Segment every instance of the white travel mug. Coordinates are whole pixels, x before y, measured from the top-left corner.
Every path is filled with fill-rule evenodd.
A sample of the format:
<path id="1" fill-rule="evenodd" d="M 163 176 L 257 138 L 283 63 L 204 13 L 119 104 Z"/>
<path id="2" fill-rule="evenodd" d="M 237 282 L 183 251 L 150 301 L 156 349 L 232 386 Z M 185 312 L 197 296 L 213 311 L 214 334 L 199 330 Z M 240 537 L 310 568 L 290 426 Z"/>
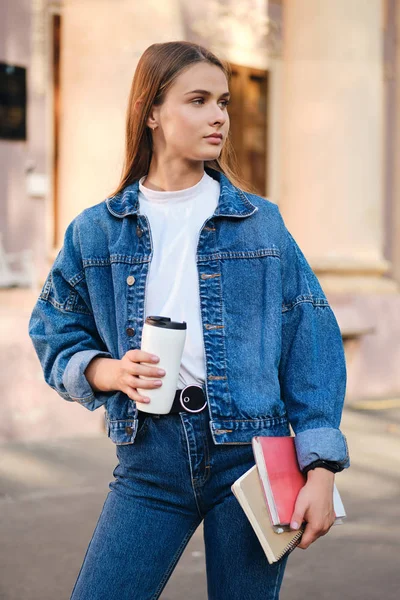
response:
<path id="1" fill-rule="evenodd" d="M 174 322 L 169 317 L 157 316 L 148 316 L 144 323 L 141 342 L 141 350 L 157 355 L 160 359 L 158 363 L 140 362 L 142 364 L 164 369 L 166 373 L 161 379 L 162 385 L 158 388 L 136 388 L 141 395 L 151 398 L 149 403 L 137 402 L 136 407 L 143 412 L 158 414 L 167 414 L 172 407 L 177 387 L 187 328 L 186 322 Z M 154 379 L 154 377 L 148 377 L 140 375 L 140 379 Z"/>

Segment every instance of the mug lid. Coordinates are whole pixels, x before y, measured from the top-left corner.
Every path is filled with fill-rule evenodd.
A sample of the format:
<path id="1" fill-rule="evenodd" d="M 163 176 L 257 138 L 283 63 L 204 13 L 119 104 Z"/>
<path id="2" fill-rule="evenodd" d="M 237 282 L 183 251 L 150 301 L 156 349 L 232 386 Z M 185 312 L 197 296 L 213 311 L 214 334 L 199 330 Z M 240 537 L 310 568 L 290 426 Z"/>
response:
<path id="1" fill-rule="evenodd" d="M 154 315 L 146 317 L 145 323 L 157 327 L 165 328 L 170 329 L 176 329 L 183 330 L 187 329 L 187 325 L 185 321 L 181 322 L 171 321 L 171 318 L 163 316 Z"/>

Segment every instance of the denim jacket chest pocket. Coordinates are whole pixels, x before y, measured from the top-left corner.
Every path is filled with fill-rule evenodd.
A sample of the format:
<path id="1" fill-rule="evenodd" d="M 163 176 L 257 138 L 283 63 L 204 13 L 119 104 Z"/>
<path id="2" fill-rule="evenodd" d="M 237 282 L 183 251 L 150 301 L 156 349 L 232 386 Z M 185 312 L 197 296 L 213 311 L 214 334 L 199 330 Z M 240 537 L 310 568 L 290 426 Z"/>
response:
<path id="1" fill-rule="evenodd" d="M 90 315 L 91 311 L 76 288 L 80 281 L 84 281 L 85 277 L 83 272 L 75 277 L 72 283 L 66 281 L 58 270 L 55 269 L 48 274 L 39 298 L 48 302 L 61 311 L 81 314 L 86 315 Z"/>

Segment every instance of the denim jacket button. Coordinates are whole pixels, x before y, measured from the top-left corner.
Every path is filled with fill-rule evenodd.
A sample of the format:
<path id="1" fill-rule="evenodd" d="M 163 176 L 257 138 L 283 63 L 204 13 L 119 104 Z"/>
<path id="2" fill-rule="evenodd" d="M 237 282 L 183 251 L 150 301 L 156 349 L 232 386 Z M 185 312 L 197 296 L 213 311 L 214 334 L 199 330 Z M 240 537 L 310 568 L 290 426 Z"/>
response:
<path id="1" fill-rule="evenodd" d="M 136 231 L 136 233 L 139 238 L 143 235 L 143 230 L 139 227 L 141 226 L 137 226 Z"/>
<path id="2" fill-rule="evenodd" d="M 126 332 L 129 337 L 131 337 L 135 335 L 135 329 L 130 327 L 126 329 Z"/>
<path id="3" fill-rule="evenodd" d="M 133 285 L 135 282 L 135 277 L 133 276 L 128 276 L 128 277 L 126 281 L 129 286 Z"/>
<path id="4" fill-rule="evenodd" d="M 133 428 L 129 426 L 127 426 L 126 428 L 125 426 L 125 431 L 128 435 L 132 435 L 133 431 Z"/>

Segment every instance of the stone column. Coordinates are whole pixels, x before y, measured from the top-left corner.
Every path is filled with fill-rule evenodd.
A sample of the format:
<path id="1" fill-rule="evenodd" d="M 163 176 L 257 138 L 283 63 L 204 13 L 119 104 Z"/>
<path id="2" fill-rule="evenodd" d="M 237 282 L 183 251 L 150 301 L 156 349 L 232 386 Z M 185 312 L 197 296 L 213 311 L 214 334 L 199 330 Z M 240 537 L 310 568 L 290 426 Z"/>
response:
<path id="1" fill-rule="evenodd" d="M 283 54 L 282 175 L 279 203 L 287 225 L 310 261 L 326 291 L 365 291 L 388 292 L 396 290 L 396 285 L 385 274 L 390 266 L 383 256 L 383 133 L 382 0 L 334 0 L 285 0 L 283 16 L 284 30 Z"/>
<path id="2" fill-rule="evenodd" d="M 126 111 L 130 86 L 139 57 L 152 43 L 184 39 L 181 11 L 178 0 L 134 2 L 130 0 L 64 0 L 63 8 L 61 68 L 62 103 L 59 195 L 60 201 L 58 227 L 60 245 L 67 224 L 84 208 L 104 200 L 118 184 L 123 162 Z"/>
<path id="3" fill-rule="evenodd" d="M 393 74 L 395 81 L 395 100 L 394 133 L 394 156 L 392 161 L 393 169 L 393 193 L 391 205 L 392 230 L 391 235 L 393 259 L 393 274 L 397 281 L 400 282 L 400 186 L 400 170 L 398 167 L 400 159 L 400 42 L 395 43 L 395 57 L 394 61 L 395 67 Z M 400 5 L 397 1 L 395 4 L 395 39 L 400 41 Z"/>

